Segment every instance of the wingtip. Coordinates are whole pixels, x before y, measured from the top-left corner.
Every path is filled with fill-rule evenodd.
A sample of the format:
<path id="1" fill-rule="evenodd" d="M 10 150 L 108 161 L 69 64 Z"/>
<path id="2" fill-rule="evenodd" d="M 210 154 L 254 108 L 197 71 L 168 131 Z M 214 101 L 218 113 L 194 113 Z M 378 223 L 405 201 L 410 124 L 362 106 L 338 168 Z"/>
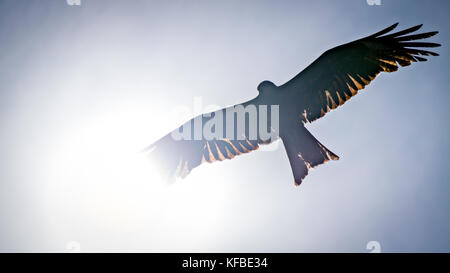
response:
<path id="1" fill-rule="evenodd" d="M 152 144 L 140 150 L 141 153 L 150 153 L 154 151 L 156 147 L 155 143 L 153 144 Z"/>
<path id="2" fill-rule="evenodd" d="M 415 32 L 421 29 L 423 25 L 424 24 L 420 24 L 418 25 L 417 25 L 411 28 L 413 33 L 414 32 Z"/>
<path id="3" fill-rule="evenodd" d="M 436 35 L 440 32 L 438 31 L 430 31 L 432 32 L 428 32 L 430 38 L 431 37 Z"/>
<path id="4" fill-rule="evenodd" d="M 397 22 L 395 23 L 385 29 L 388 30 L 386 29 L 390 30 L 388 32 L 392 31 L 393 30 L 399 25 L 399 22 Z"/>
<path id="5" fill-rule="evenodd" d="M 397 27 L 399 23 L 397 22 L 392 25 L 382 30 L 367 37 L 368 38 L 375 38 L 390 32 L 391 31 Z"/>
<path id="6" fill-rule="evenodd" d="M 422 43 L 424 44 L 420 47 L 439 47 L 442 45 L 439 43 Z"/>

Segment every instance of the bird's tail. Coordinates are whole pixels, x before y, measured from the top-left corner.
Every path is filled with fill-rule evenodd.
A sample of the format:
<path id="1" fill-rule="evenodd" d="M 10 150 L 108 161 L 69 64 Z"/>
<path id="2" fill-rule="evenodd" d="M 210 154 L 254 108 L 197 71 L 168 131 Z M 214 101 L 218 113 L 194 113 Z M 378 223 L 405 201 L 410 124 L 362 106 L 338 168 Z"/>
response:
<path id="1" fill-rule="evenodd" d="M 330 160 L 338 160 L 339 157 L 323 145 L 303 126 L 299 126 L 298 128 L 293 129 L 290 134 L 282 136 L 283 143 L 287 153 L 294 177 L 295 185 L 297 186 L 301 184 L 311 168 L 313 168 Z"/>

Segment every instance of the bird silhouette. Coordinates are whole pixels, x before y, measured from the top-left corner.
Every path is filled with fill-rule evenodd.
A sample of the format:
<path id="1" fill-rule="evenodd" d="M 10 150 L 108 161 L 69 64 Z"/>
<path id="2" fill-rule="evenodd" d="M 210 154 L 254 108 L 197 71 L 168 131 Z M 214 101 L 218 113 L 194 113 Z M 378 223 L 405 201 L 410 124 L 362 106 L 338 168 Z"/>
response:
<path id="1" fill-rule="evenodd" d="M 435 36 L 437 31 L 414 34 L 423 25 L 419 25 L 394 33 L 389 33 L 399 25 L 397 23 L 372 35 L 332 48 L 324 53 L 305 69 L 287 82 L 279 86 L 269 81 L 263 81 L 257 86 L 258 96 L 249 101 L 195 117 L 151 145 L 147 149 L 165 177 L 171 180 L 176 177 L 184 177 L 194 168 L 205 162 L 222 161 L 258 149 L 259 145 L 267 144 L 281 138 L 291 166 L 295 185 L 300 185 L 310 169 L 330 160 L 337 160 L 340 158 L 324 146 L 305 128 L 304 124 L 319 119 L 331 110 L 342 105 L 372 81 L 381 72 L 395 72 L 400 67 L 407 66 L 414 62 L 422 62 L 428 60 L 422 56 L 438 56 L 438 54 L 421 48 L 437 47 L 441 44 L 415 41 Z M 265 106 L 278 106 L 278 108 L 266 107 L 267 111 L 262 114 L 257 110 Z M 237 108 L 244 109 L 243 115 L 236 112 Z M 206 131 L 213 137 L 200 134 Z M 268 138 L 265 133 L 270 133 L 272 137 Z"/>

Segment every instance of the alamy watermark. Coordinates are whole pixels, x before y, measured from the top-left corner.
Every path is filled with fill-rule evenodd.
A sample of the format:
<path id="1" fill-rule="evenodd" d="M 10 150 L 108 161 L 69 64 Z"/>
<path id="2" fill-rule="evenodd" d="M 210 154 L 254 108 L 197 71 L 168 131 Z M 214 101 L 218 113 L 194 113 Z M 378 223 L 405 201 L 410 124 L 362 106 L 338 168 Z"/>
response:
<path id="1" fill-rule="evenodd" d="M 366 246 L 366 249 L 370 251 L 369 253 L 381 253 L 381 244 L 377 241 L 369 241 Z"/>
<path id="2" fill-rule="evenodd" d="M 195 118 L 183 124 L 180 128 L 173 131 L 171 135 L 174 140 L 210 140 L 217 139 L 240 140 L 260 140 L 269 142 L 278 139 L 279 133 L 279 105 L 265 105 L 243 104 L 228 107 L 215 111 L 210 110 L 220 108 L 215 105 L 209 105 L 203 108 L 201 96 L 194 98 L 194 109 L 193 113 L 185 106 L 177 106 L 174 110 L 181 112 L 185 115 L 190 114 L 198 115 Z M 204 110 L 211 112 L 201 114 Z"/>
<path id="3" fill-rule="evenodd" d="M 71 241 L 67 243 L 65 249 L 66 247 L 66 251 L 70 253 L 80 253 L 81 251 L 81 244 L 77 241 Z"/>
<path id="4" fill-rule="evenodd" d="M 81 4 L 81 0 L 66 0 L 66 3 L 71 6 L 80 6 Z"/>
<path id="5" fill-rule="evenodd" d="M 381 5 L 381 2 L 383 1 L 379 0 L 366 0 L 367 4 L 371 6 L 377 5 L 377 6 Z"/>

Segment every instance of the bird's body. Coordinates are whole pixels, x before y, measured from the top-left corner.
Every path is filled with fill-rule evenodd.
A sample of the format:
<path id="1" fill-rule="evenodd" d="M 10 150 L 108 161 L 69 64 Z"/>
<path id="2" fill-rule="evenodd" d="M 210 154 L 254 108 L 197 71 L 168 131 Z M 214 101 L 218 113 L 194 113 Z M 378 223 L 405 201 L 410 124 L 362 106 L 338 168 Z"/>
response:
<path id="1" fill-rule="evenodd" d="M 438 32 L 430 32 L 412 35 L 406 35 L 419 29 L 421 25 L 410 28 L 393 34 L 385 35 L 397 26 L 396 24 L 372 35 L 334 48 L 327 51 L 291 80 L 279 87 L 269 81 L 262 81 L 257 88 L 259 94 L 254 99 L 210 113 L 200 115 L 187 122 L 152 145 L 152 153 L 168 177 L 185 176 L 194 168 L 204 162 L 213 162 L 219 160 L 230 159 L 237 155 L 255 150 L 261 145 L 270 143 L 281 137 L 287 153 L 296 185 L 300 184 L 310 169 L 329 160 L 337 160 L 338 156 L 329 150 L 308 132 L 304 124 L 315 120 L 343 104 L 367 85 L 381 72 L 392 72 L 397 70 L 399 66 L 406 66 L 417 61 L 427 61 L 422 56 L 435 56 L 439 54 L 416 48 L 440 46 L 437 43 L 409 42 L 430 37 Z"/>

